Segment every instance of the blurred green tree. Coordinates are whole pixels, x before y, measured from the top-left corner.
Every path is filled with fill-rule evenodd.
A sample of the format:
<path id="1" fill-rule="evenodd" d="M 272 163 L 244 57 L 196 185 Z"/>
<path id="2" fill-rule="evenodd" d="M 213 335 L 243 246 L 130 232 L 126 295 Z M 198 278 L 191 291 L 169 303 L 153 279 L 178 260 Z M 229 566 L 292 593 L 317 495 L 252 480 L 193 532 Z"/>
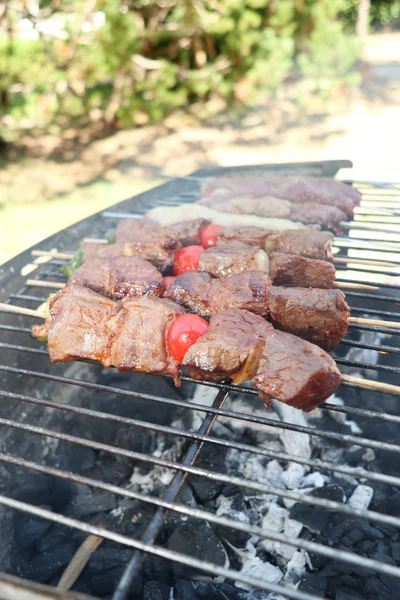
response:
<path id="1" fill-rule="evenodd" d="M 56 132 L 65 127 L 76 127 L 95 120 L 107 126 L 128 127 L 138 123 L 160 120 L 172 110 L 217 94 L 228 103 L 238 102 L 248 104 L 256 102 L 260 90 L 273 94 L 296 64 L 304 74 L 320 82 L 317 88 L 325 93 L 339 81 L 350 86 L 358 83 L 351 72 L 359 51 L 352 38 L 343 32 L 344 23 L 338 20 L 339 13 L 350 22 L 353 18 L 355 0 L 15 0 L 0 10 L 0 134 L 6 140 L 16 140 L 21 132 Z"/>

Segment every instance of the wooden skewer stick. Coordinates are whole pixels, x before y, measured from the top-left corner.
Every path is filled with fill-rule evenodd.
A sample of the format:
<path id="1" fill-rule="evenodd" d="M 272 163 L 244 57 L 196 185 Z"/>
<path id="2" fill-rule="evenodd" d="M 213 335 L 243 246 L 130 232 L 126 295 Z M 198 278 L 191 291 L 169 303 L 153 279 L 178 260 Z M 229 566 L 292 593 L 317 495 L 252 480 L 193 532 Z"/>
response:
<path id="1" fill-rule="evenodd" d="M 359 385 L 367 389 L 373 389 L 393 394 L 400 395 L 400 386 L 378 382 L 373 380 L 359 378 L 346 375 L 341 375 L 342 381 L 353 384 Z M 33 316 L 39 318 L 44 319 L 46 318 L 44 314 L 36 310 L 32 310 L 7 304 L 0 303 L 0 310 L 16 313 L 23 315 Z M 385 321 L 350 317 L 348 322 L 356 323 L 380 325 L 400 328 L 400 323 Z"/>
<path id="2" fill-rule="evenodd" d="M 342 289 L 351 289 L 370 290 L 379 290 L 379 287 L 370 285 L 369 284 L 355 283 L 337 281 L 332 285 L 336 288 Z"/>
<path id="3" fill-rule="evenodd" d="M 43 280 L 28 279 L 26 282 L 27 285 L 35 287 L 42 287 L 46 288 L 59 289 L 65 287 L 66 283 L 60 282 L 47 281 Z"/>
<path id="4" fill-rule="evenodd" d="M 348 318 L 349 323 L 365 325 L 374 326 L 385 327 L 389 328 L 400 329 L 400 322 L 390 321 L 386 321 L 382 320 L 365 318 L 353 317 Z"/>
<path id="5" fill-rule="evenodd" d="M 68 591 L 75 583 L 85 567 L 94 551 L 100 546 L 104 539 L 105 538 L 92 534 L 85 539 L 71 559 L 62 576 L 57 586 L 57 588 L 64 591 Z M 105 525 L 101 522 L 97 527 L 102 527 Z"/>
<path id="6" fill-rule="evenodd" d="M 0 311 L 14 313 L 26 316 L 30 316 L 45 319 L 45 314 L 37 310 L 34 310 L 21 307 L 4 303 L 0 303 Z"/>
<path id="7" fill-rule="evenodd" d="M 333 260 L 334 263 L 343 264 L 353 263 L 357 264 L 368 265 L 379 267 L 392 268 L 400 268 L 400 263 L 395 263 L 386 261 L 381 261 L 368 259 L 347 257 L 334 257 Z M 55 258 L 70 260 L 74 257 L 74 253 L 61 253 L 48 251 L 34 250 L 30 253 L 34 256 L 51 256 Z M 94 239 L 87 238 L 83 241 L 98 243 L 106 243 L 106 240 Z"/>
<path id="8" fill-rule="evenodd" d="M 334 282 L 334 287 L 336 288 L 364 290 L 379 290 L 379 287 L 367 284 L 357 283 L 353 283 L 337 281 L 338 282 Z M 30 286 L 35 287 L 42 287 L 46 288 L 59 289 L 65 286 L 65 283 L 42 280 L 28 279 L 26 283 Z"/>

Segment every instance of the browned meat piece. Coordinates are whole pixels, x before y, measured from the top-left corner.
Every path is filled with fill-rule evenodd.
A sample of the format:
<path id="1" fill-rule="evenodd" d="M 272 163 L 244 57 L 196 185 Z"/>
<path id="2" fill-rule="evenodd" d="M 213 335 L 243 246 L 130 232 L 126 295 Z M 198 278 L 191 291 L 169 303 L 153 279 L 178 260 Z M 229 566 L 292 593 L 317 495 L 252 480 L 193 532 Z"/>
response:
<path id="1" fill-rule="evenodd" d="M 183 246 L 192 245 L 197 245 L 200 243 L 199 236 L 200 229 L 210 223 L 205 219 L 196 219 L 183 221 L 167 227 L 161 227 L 157 224 L 145 219 L 138 220 L 134 219 L 127 219 L 119 222 L 115 234 L 115 239 L 117 243 L 122 243 L 129 242 L 136 243 L 140 242 L 143 243 L 154 242 L 155 239 L 162 240 L 165 244 L 170 240 L 181 243 Z"/>
<path id="2" fill-rule="evenodd" d="M 118 299 L 125 297 L 133 297 L 147 295 L 160 296 L 164 289 L 163 278 L 160 272 L 149 262 L 137 257 L 122 256 L 111 261 L 110 266 L 110 287 L 111 297 Z"/>
<path id="3" fill-rule="evenodd" d="M 89 258 L 83 262 L 83 264 L 75 270 L 69 279 L 69 283 L 86 287 L 105 296 L 112 297 L 110 281 L 110 260 L 99 258 Z"/>
<path id="4" fill-rule="evenodd" d="M 255 270 L 253 271 L 247 271 L 213 281 L 211 307 L 212 314 L 218 313 L 231 308 L 245 309 L 253 313 L 264 316 L 268 316 L 268 290 L 271 285 L 271 279 L 265 271 Z"/>
<path id="5" fill-rule="evenodd" d="M 71 284 L 68 284 L 64 289 L 52 296 L 49 301 L 49 317 L 46 324 L 48 332 L 48 349 L 50 360 L 54 362 L 67 362 L 78 359 L 87 359 L 101 362 L 107 366 L 110 347 L 110 335 L 113 320 L 118 312 L 118 307 L 117 303 L 87 288 Z M 33 331 L 34 336 L 37 331 Z"/>
<path id="6" fill-rule="evenodd" d="M 137 256 L 149 261 L 151 263 L 160 271 L 165 272 L 172 267 L 176 255 L 182 246 L 179 242 L 169 238 L 167 239 L 158 239 L 158 236 L 151 241 L 145 242 L 125 242 L 123 254 L 126 256 Z"/>
<path id="7" fill-rule="evenodd" d="M 119 244 L 103 244 L 92 242 L 85 242 L 82 244 L 83 248 L 83 262 L 93 258 L 110 260 L 123 255 L 123 245 Z"/>
<path id="8" fill-rule="evenodd" d="M 288 176 L 284 177 L 268 175 L 261 176 L 247 175 L 242 177 L 219 178 L 205 184 L 202 190 L 202 197 L 206 197 L 217 192 L 222 196 L 234 192 L 238 195 L 263 196 L 267 195 L 299 203 L 316 202 L 320 204 L 337 206 L 348 215 L 352 216 L 354 208 L 361 201 L 361 194 L 353 188 L 341 182 L 332 179 L 318 178 L 303 176 Z"/>
<path id="9" fill-rule="evenodd" d="M 292 203 L 283 199 L 270 196 L 239 195 L 234 191 L 228 194 L 221 194 L 215 193 L 210 196 L 201 199 L 198 203 L 205 206 L 224 212 L 239 214 L 252 214 L 268 218 L 282 218 L 291 219 L 291 213 Z"/>
<path id="10" fill-rule="evenodd" d="M 271 196 L 238 196 L 234 191 L 229 194 L 223 195 L 215 193 L 208 197 L 200 200 L 199 204 L 224 212 L 240 214 L 252 214 L 263 217 L 270 218 L 284 218 L 307 224 L 312 223 L 328 226 L 332 226 L 336 225 L 347 218 L 345 213 L 338 206 L 316 203 L 318 202 L 297 203 Z"/>
<path id="11" fill-rule="evenodd" d="M 242 243 L 263 248 L 264 248 L 267 239 L 271 234 L 275 234 L 278 232 L 255 227 L 250 226 L 246 227 L 231 227 L 233 228 L 226 227 L 222 228 L 218 233 L 216 245 L 219 246 L 224 246 L 230 243 Z"/>
<path id="12" fill-rule="evenodd" d="M 180 222 L 160 229 L 160 235 L 168 237 L 180 242 L 183 246 L 194 245 L 200 245 L 200 238 L 199 236 L 201 228 L 209 224 L 209 221 L 200 218 L 192 220 Z"/>
<path id="13" fill-rule="evenodd" d="M 341 383 L 341 375 L 334 361 L 326 352 L 314 345 L 291 334 L 271 329 L 265 332 L 265 341 L 257 372 L 253 382 L 259 393 L 260 398 L 268 402 L 273 398 L 302 410 L 309 411 L 320 405 L 338 389 Z"/>
<path id="14" fill-rule="evenodd" d="M 205 271 L 217 277 L 223 276 L 250 270 L 269 270 L 269 263 L 268 258 L 264 251 L 253 247 L 242 244 L 235 244 L 222 247 L 216 246 L 209 248 L 202 253 L 199 258 L 199 271 Z"/>
<path id="15" fill-rule="evenodd" d="M 182 364 L 189 368 L 190 375 L 197 379 L 220 381 L 229 378 L 238 383 L 250 380 L 254 376 L 262 349 L 266 332 L 272 327 L 261 317 L 244 310 L 234 309 L 217 314 L 211 318 L 210 326 L 206 333 L 198 339 L 196 343 L 189 348 L 184 357 Z"/>
<path id="16" fill-rule="evenodd" d="M 116 299 L 120 299 L 125 296 L 130 297 L 146 295 L 161 295 L 164 288 L 162 275 L 152 264 L 140 258 L 136 257 L 120 256 L 111 260 L 96 258 L 88 259 L 79 267 L 74 272 L 68 282 L 89 288 L 105 296 Z"/>
<path id="17" fill-rule="evenodd" d="M 139 299 L 132 299 L 124 300 L 122 309 L 119 314 L 115 326 L 115 332 L 111 347 L 110 360 L 110 366 L 114 366 L 121 371 L 131 370 L 172 376 L 176 385 L 180 385 L 180 376 L 179 365 L 167 354 L 166 335 L 170 326 L 176 318 L 185 312 L 183 308 L 169 300 L 149 296 L 145 296 Z"/>
<path id="18" fill-rule="evenodd" d="M 268 254 L 274 251 L 283 253 L 300 255 L 308 258 L 328 261 L 332 262 L 333 258 L 332 253 L 332 247 L 333 235 L 328 232 L 293 230 L 270 235 L 267 239 L 266 244 L 266 250 Z"/>
<path id="19" fill-rule="evenodd" d="M 146 222 L 142 219 L 124 219 L 119 221 L 118 225 L 115 232 L 115 239 L 116 243 L 123 244 L 126 242 L 151 242 L 158 236 L 159 226 L 153 223 Z"/>
<path id="20" fill-rule="evenodd" d="M 346 221 L 347 217 L 346 213 L 337 206 L 317 203 L 303 203 L 299 204 L 293 204 L 290 216 L 291 220 L 307 224 L 312 223 L 323 225 L 327 227 L 332 227 L 337 226 L 341 221 Z"/>
<path id="21" fill-rule="evenodd" d="M 274 252 L 270 254 L 270 276 L 274 286 L 289 286 L 318 288 L 325 289 L 331 289 L 334 285 L 336 274 L 335 268 L 330 262 L 306 258 L 298 255 Z"/>
<path id="22" fill-rule="evenodd" d="M 345 335 L 347 331 L 350 312 L 343 293 L 337 289 L 329 290 L 297 288 L 273 287 L 268 288 L 268 306 L 270 313 L 270 318 L 275 327 L 293 334 L 316 344 L 327 351 L 333 351 Z"/>
<path id="23" fill-rule="evenodd" d="M 245 309 L 264 316 L 268 315 L 267 290 L 271 284 L 271 280 L 265 271 L 247 271 L 218 279 L 214 279 L 206 272 L 188 272 L 176 278 L 164 296 L 183 306 L 188 310 L 203 317 L 207 317 L 225 310 L 234 308 Z"/>
<path id="24" fill-rule="evenodd" d="M 175 278 L 168 290 L 164 293 L 164 297 L 169 299 L 183 306 L 188 310 L 197 314 L 203 317 L 212 315 L 210 306 L 211 298 L 211 288 L 215 284 L 219 285 L 219 280 L 213 279 L 207 272 L 187 272 Z"/>

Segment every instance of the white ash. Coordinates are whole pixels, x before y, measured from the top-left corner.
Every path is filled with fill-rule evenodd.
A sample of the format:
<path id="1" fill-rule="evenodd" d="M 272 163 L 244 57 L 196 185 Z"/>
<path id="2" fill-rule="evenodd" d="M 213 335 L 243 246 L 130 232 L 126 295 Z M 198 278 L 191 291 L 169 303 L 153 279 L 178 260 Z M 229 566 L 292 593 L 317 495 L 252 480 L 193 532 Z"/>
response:
<path id="1" fill-rule="evenodd" d="M 158 465 L 156 465 L 152 470 L 146 473 L 142 473 L 140 465 L 135 467 L 130 479 L 129 489 L 143 493 L 150 493 L 160 485 L 165 486 L 169 485 L 174 476 L 174 471 Z M 165 449 L 165 438 L 160 433 L 157 437 L 157 446 L 152 455 L 158 458 L 162 456 L 163 458 L 174 462 L 178 462 L 182 453 L 182 448 L 183 440 L 176 440 L 175 446 Z"/>
<path id="2" fill-rule="evenodd" d="M 241 574 L 253 577 L 261 580 L 262 582 L 276 584 L 282 580 L 283 574 L 279 568 L 267 562 L 263 562 L 258 556 L 244 563 L 240 572 Z M 234 584 L 242 589 L 249 590 L 253 589 L 247 584 L 239 581 Z"/>
<path id="3" fill-rule="evenodd" d="M 221 494 L 217 499 L 216 503 L 218 507 L 216 512 L 217 516 L 225 515 L 229 515 L 229 518 L 231 518 L 242 523 L 250 524 L 250 518 L 248 514 L 242 511 L 238 511 L 232 508 L 232 504 L 234 500 L 232 497 L 228 498 Z"/>
<path id="4" fill-rule="evenodd" d="M 286 571 L 284 579 L 286 584 L 287 585 L 294 588 L 297 588 L 303 576 L 306 564 L 306 556 L 304 550 L 296 550 L 290 560 L 286 566 Z"/>
<path id="5" fill-rule="evenodd" d="M 284 429 L 279 432 L 279 436 L 285 448 L 286 452 L 304 458 L 311 458 L 311 450 L 310 435 L 305 433 L 301 433 Z M 303 412 L 286 404 L 273 400 L 272 404 L 282 422 L 305 426 L 309 425 Z"/>
<path id="6" fill-rule="evenodd" d="M 283 472 L 282 476 L 282 480 L 285 485 L 287 489 L 295 489 L 300 487 L 305 475 L 306 470 L 304 466 L 300 464 L 296 463 L 291 463 L 287 469 Z"/>
<path id="7" fill-rule="evenodd" d="M 298 487 L 303 488 L 319 488 L 324 486 L 329 480 L 329 478 L 318 471 L 315 471 L 305 476 L 300 483 Z"/>
<path id="8" fill-rule="evenodd" d="M 366 485 L 360 484 L 356 488 L 348 500 L 347 504 L 353 508 L 360 510 L 364 510 L 368 508 L 371 502 L 373 497 L 374 491 L 371 487 Z"/>
<path id="9" fill-rule="evenodd" d="M 376 459 L 376 455 L 373 449 L 371 448 L 367 448 L 362 456 L 362 459 L 367 462 L 372 462 Z"/>
<path id="10" fill-rule="evenodd" d="M 346 355 L 347 360 L 377 364 L 379 357 L 379 351 L 365 348 L 351 347 Z M 384 339 L 388 337 L 386 334 L 361 330 L 360 342 L 370 345 L 379 345 Z M 341 371 L 357 376 L 377 379 L 378 372 L 360 367 L 350 367 L 342 366 Z M 368 318 L 371 315 L 360 315 Z"/>
<path id="11" fill-rule="evenodd" d="M 262 425 L 248 421 L 242 421 L 238 419 L 233 419 L 226 417 L 220 417 L 218 420 L 229 425 L 230 428 L 242 435 L 247 430 L 252 432 L 257 443 L 262 444 L 266 441 L 270 441 L 278 438 L 279 434 L 279 430 L 276 426 Z M 253 397 L 249 398 L 237 396 L 233 398 L 228 397 L 225 407 L 236 412 L 257 417 L 263 417 L 275 421 L 279 421 L 278 415 L 272 410 L 266 409 L 258 397 Z"/>

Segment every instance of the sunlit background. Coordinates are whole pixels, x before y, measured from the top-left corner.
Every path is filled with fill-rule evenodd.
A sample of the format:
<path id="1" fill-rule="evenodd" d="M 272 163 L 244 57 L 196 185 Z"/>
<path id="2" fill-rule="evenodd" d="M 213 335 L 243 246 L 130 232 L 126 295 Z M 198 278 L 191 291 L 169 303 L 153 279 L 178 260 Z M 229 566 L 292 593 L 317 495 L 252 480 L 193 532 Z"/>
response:
<path id="1" fill-rule="evenodd" d="M 207 164 L 235 165 L 348 158 L 355 163 L 352 172 L 340 172 L 340 177 L 362 180 L 399 181 L 400 140 L 400 1 L 317 0 L 276 2 L 261 0 L 218 0 L 214 2 L 90 0 L 17 0 L 0 5 L 0 262 L 74 222 L 161 182 L 162 172 L 185 174 Z M 399 216 L 393 208 L 377 215 L 375 222 L 381 223 L 379 240 L 400 241 Z M 381 208 L 385 208 L 390 191 L 382 189 Z"/>

